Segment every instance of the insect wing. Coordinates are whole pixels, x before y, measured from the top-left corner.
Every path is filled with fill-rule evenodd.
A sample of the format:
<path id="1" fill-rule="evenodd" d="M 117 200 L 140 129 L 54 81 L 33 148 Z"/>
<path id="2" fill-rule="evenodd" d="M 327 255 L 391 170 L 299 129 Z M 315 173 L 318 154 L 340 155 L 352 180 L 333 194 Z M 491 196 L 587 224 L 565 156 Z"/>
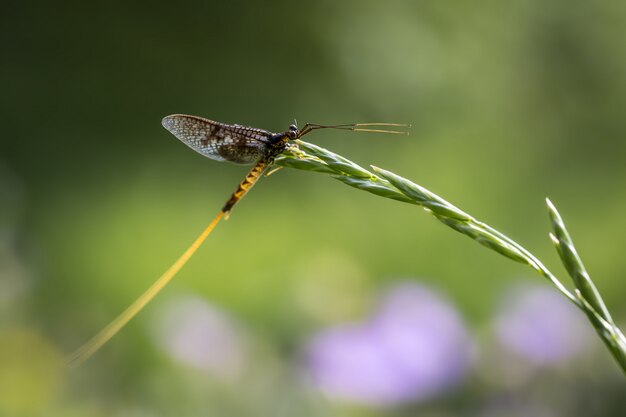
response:
<path id="1" fill-rule="evenodd" d="M 227 161 L 246 164 L 255 162 L 263 156 L 267 147 L 267 139 L 272 133 L 260 129 L 248 128 L 243 126 L 223 124 L 199 117 L 177 114 L 164 117 L 161 124 L 176 137 L 192 149 L 205 156 L 218 161 Z"/>

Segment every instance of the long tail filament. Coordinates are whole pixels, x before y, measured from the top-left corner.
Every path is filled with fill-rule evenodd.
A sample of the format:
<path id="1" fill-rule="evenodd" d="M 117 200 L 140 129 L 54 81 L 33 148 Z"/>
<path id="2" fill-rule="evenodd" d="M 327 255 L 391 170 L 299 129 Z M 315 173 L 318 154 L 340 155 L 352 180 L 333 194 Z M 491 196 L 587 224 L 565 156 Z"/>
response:
<path id="1" fill-rule="evenodd" d="M 222 218 L 227 218 L 234 206 L 241 200 L 260 178 L 271 162 L 266 159 L 262 159 L 250 170 L 222 209 L 203 232 L 163 275 L 125 310 L 116 318 L 91 339 L 73 353 L 66 358 L 66 365 L 71 366 L 78 366 L 90 357 L 117 333 L 134 317 L 167 285 L 187 262 L 202 244 Z"/>
<path id="2" fill-rule="evenodd" d="M 115 319 L 87 342 L 73 353 L 66 358 L 66 364 L 69 366 L 78 366 L 90 357 L 98 350 L 120 330 L 150 302 L 175 276 L 207 238 L 224 215 L 224 211 L 220 211 L 210 224 L 192 244 L 160 278 Z"/>

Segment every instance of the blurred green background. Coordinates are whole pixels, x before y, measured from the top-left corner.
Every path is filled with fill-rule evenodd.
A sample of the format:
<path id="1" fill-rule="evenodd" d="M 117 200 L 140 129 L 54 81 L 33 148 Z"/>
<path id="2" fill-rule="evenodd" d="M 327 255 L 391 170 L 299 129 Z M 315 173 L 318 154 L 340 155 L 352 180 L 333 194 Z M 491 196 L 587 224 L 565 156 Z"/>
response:
<path id="1" fill-rule="evenodd" d="M 626 3 L 618 1 L 333 1 L 305 2 L 276 0 L 253 2 L 8 2 L 2 10 L 0 193 L 0 415 L 75 416 L 182 416 L 619 415 L 625 381 L 606 350 L 590 331 L 576 354 L 538 364 L 523 355 L 510 353 L 497 337 L 496 323 L 521 284 L 554 291 L 528 269 L 500 257 L 439 224 L 417 208 L 360 192 L 321 175 L 286 169 L 262 181 L 213 235 L 163 294 L 84 366 L 67 373 L 59 362 L 120 312 L 175 260 L 218 211 L 247 170 L 243 167 L 211 161 L 187 149 L 159 125 L 164 114 L 183 113 L 279 131 L 293 123 L 405 122 L 413 124 L 410 137 L 325 131 L 306 138 L 364 165 L 373 164 L 412 179 L 522 243 L 568 282 L 548 239 L 549 226 L 543 199 L 548 195 L 560 209 L 587 266 L 618 323 L 626 324 L 625 290 L 626 132 Z M 389 288 L 407 282 L 433 290 L 460 318 L 470 340 L 468 364 L 449 386 L 384 404 L 345 398 L 319 386 L 307 358 L 310 340 L 330 328 L 369 320 Z M 222 370 L 225 358 L 203 368 L 173 355 L 164 345 L 183 324 L 159 327 L 169 320 L 167 306 L 187 296 L 218 326 L 217 341 L 232 340 L 214 351 L 236 356 L 236 366 Z M 429 361 L 415 351 L 415 360 Z"/>

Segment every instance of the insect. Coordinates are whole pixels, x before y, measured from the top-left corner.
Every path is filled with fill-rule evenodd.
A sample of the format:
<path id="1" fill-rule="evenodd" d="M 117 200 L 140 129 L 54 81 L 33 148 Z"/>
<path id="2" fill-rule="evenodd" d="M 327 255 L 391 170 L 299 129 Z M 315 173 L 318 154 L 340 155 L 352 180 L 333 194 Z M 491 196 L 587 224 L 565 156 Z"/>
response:
<path id="1" fill-rule="evenodd" d="M 315 130 L 322 129 L 332 129 L 371 132 L 403 134 L 406 132 L 384 129 L 388 127 L 408 127 L 408 125 L 391 123 L 366 123 L 331 125 L 323 125 L 306 123 L 301 130 L 293 123 L 286 131 L 275 133 L 266 130 L 238 125 L 230 125 L 195 116 L 175 114 L 164 117 L 161 125 L 185 144 L 197 152 L 213 160 L 230 162 L 238 164 L 253 164 L 253 166 L 210 224 L 183 254 L 150 287 L 116 318 L 91 339 L 66 359 L 67 365 L 77 365 L 83 362 L 96 352 L 149 303 L 172 279 L 191 257 L 209 235 L 223 217 L 227 217 L 236 205 L 272 165 L 276 157 L 294 145 L 294 141 Z"/>

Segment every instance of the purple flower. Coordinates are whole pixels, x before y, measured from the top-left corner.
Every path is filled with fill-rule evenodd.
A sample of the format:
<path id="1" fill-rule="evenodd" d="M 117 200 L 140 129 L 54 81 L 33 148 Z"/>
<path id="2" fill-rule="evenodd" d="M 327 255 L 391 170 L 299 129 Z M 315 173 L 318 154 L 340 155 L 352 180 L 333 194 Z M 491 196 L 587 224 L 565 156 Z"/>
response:
<path id="1" fill-rule="evenodd" d="M 392 405 L 426 399 L 446 390 L 462 378 L 469 365 L 471 343 L 460 317 L 451 305 L 433 291 L 422 285 L 406 282 L 395 286 L 385 294 L 375 314 L 365 323 L 348 326 L 338 326 L 321 332 L 312 338 L 307 348 L 307 367 L 320 388 L 331 397 L 356 403 L 372 405 Z"/>
<path id="2" fill-rule="evenodd" d="M 557 363 L 577 356 L 588 347 L 588 341 L 591 336 L 589 326 L 586 322 L 584 315 L 554 289 L 541 286 L 532 287 L 520 286 L 509 293 L 494 324 L 496 335 L 503 347 L 518 356 L 539 364 Z"/>

